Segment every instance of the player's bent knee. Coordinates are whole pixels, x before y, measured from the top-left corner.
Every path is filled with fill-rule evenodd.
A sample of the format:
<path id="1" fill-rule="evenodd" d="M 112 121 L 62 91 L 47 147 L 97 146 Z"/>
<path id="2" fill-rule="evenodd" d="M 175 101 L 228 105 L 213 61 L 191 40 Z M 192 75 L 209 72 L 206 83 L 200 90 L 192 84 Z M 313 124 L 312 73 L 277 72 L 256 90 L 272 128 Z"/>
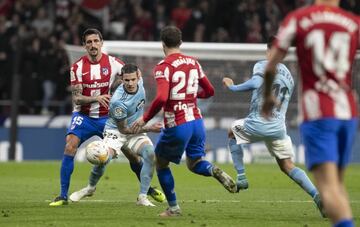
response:
<path id="1" fill-rule="evenodd" d="M 153 145 L 149 144 L 145 144 L 142 148 L 140 153 L 143 158 L 147 160 L 151 160 L 153 163 L 155 159 L 155 154 Z"/>
<path id="2" fill-rule="evenodd" d="M 75 155 L 80 142 L 80 139 L 76 136 L 72 134 L 71 134 L 66 137 L 66 143 L 64 153 L 65 154 L 74 156 Z"/>

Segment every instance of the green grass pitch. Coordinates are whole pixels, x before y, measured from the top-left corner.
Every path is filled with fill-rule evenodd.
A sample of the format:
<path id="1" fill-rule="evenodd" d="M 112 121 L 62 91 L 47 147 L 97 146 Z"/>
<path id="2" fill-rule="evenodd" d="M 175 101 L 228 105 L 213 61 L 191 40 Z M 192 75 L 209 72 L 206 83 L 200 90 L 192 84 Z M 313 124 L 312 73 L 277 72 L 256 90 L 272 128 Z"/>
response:
<path id="1" fill-rule="evenodd" d="M 67 206 L 59 207 L 49 207 L 48 203 L 59 193 L 59 174 L 60 162 L 33 162 L 13 163 L 0 163 L 0 226 L 145 226 L 195 226 L 205 227 L 214 226 L 303 226 L 330 226 L 329 220 L 321 218 L 319 213 L 309 196 L 283 174 L 279 170 L 275 164 L 256 164 L 247 165 L 247 174 L 250 185 L 249 190 L 234 194 L 228 193 L 215 179 L 196 175 L 187 170 L 185 164 L 172 166 L 176 187 L 177 197 L 183 212 L 182 217 L 168 218 L 161 218 L 156 216 L 167 207 L 166 203 L 155 203 L 157 207 L 137 207 L 135 203 L 139 187 L 135 175 L 131 172 L 128 163 L 111 163 L 99 184 L 95 195 L 77 203 L 71 203 Z M 356 223 L 360 225 L 360 165 L 350 165 L 346 177 L 346 182 Z M 91 166 L 87 163 L 76 163 L 69 192 L 80 189 L 86 185 Z M 219 165 L 234 177 L 235 173 L 231 165 Z M 152 185 L 160 187 L 155 174 Z"/>

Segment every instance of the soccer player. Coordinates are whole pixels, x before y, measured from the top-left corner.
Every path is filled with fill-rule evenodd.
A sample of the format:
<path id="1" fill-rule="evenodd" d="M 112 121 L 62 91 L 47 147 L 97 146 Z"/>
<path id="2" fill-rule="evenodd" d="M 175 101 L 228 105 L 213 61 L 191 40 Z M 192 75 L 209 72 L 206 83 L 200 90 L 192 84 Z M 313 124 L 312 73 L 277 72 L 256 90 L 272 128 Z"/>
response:
<path id="1" fill-rule="evenodd" d="M 122 151 L 132 164 L 140 162 L 142 157 L 144 163 L 141 170 L 140 177 L 141 186 L 139 195 L 137 199 L 137 205 L 148 206 L 156 206 L 148 200 L 147 193 L 149 189 L 153 174 L 155 162 L 155 157 L 153 144 L 145 132 L 151 131 L 154 132 L 159 132 L 162 127 L 162 123 L 156 123 L 149 126 L 144 126 L 139 134 L 133 134 L 130 125 L 138 118 L 142 116 L 145 102 L 145 90 L 143 86 L 143 81 L 137 66 L 132 64 L 127 64 L 123 66 L 121 75 L 123 83 L 117 88 L 110 101 L 109 118 L 106 123 L 103 142 L 108 149 L 110 156 L 109 160 L 103 165 L 95 165 L 90 175 L 88 186 L 70 195 L 70 200 L 76 202 L 86 196 L 91 196 L 95 192 L 97 183 L 104 172 L 106 165 L 111 159 L 116 157 Z"/>
<path id="2" fill-rule="evenodd" d="M 358 125 L 355 93 L 351 86 L 351 73 L 352 65 L 359 42 L 359 18 L 352 14 L 339 8 L 339 0 L 316 0 L 314 5 L 299 9 L 288 14 L 280 26 L 265 73 L 263 113 L 266 117 L 270 118 L 274 105 L 278 102 L 272 95 L 272 85 L 275 78 L 276 65 L 284 58 L 290 45 L 294 41 L 301 73 L 301 116 L 303 121 L 300 127 L 301 135 L 305 148 L 306 166 L 314 174 L 314 178 L 324 205 L 325 211 L 334 226 L 354 226 L 352 213 L 344 183 L 345 170 L 350 160 L 352 146 Z"/>
<path id="3" fill-rule="evenodd" d="M 146 113 L 133 124 L 133 128 L 136 132 L 147 122 L 151 119 L 163 108 L 165 128 L 161 132 L 160 137 L 155 149 L 156 159 L 156 168 L 159 181 L 167 199 L 169 207 L 160 216 L 164 217 L 181 215 L 181 211 L 176 199 L 174 187 L 174 180 L 169 166 L 169 162 L 179 164 L 183 153 L 186 152 L 187 166 L 194 173 L 205 176 L 213 176 L 229 191 L 233 193 L 236 191 L 236 185 L 232 178 L 220 169 L 202 158 L 205 156 L 205 129 L 200 111 L 196 102 L 197 98 L 207 98 L 214 95 L 214 88 L 204 73 L 198 61 L 194 58 L 181 53 L 180 48 L 182 41 L 181 31 L 177 28 L 173 26 L 167 26 L 162 29 L 160 35 L 162 42 L 165 59 L 159 62 L 154 70 L 154 74 L 157 84 L 157 94 L 150 107 Z"/>
<path id="4" fill-rule="evenodd" d="M 291 73 L 284 64 L 278 64 L 276 70 L 276 74 L 272 89 L 279 104 L 277 107 L 272 110 L 272 116 L 268 121 L 261 116 L 261 104 L 263 101 L 263 91 L 262 86 L 264 81 L 263 77 L 265 68 L 268 61 L 264 60 L 256 63 L 253 68 L 253 75 L 248 81 L 234 86 L 233 80 L 227 77 L 222 78 L 224 85 L 230 90 L 235 92 L 252 91 L 251 105 L 249 115 L 244 119 L 240 119 L 233 122 L 229 134 L 228 146 L 232 157 L 234 166 L 237 172 L 237 191 L 248 188 L 248 182 L 245 173 L 245 169 L 243 161 L 243 146 L 246 144 L 263 141 L 267 147 L 271 155 L 274 156 L 281 170 L 287 175 L 312 197 L 318 208 L 322 213 L 322 204 L 317 190 L 305 172 L 301 169 L 295 166 L 291 159 L 293 156 L 293 149 L 291 139 L 287 134 L 285 120 L 288 104 L 294 89 L 294 82 Z M 269 38 L 267 45 L 267 58 L 270 58 L 270 50 L 274 37 Z"/>
<path id="5" fill-rule="evenodd" d="M 74 104 L 74 110 L 72 116 L 71 124 L 67 132 L 65 148 L 60 171 L 60 178 L 61 188 L 60 195 L 53 200 L 49 205 L 52 206 L 60 206 L 68 204 L 68 191 L 70 183 L 70 179 L 74 168 L 74 157 L 78 148 L 83 142 L 91 137 L 96 135 L 101 137 L 104 129 L 105 123 L 108 117 L 108 106 L 110 97 L 109 92 L 109 88 L 116 79 L 116 76 L 121 74 L 121 70 L 124 64 L 123 62 L 116 58 L 105 54 L 101 52 L 103 41 L 102 35 L 97 29 L 91 28 L 84 31 L 82 38 L 82 42 L 87 54 L 73 64 L 70 71 L 70 78 L 72 93 L 72 100 Z M 137 175 L 140 175 L 141 166 L 135 164 L 130 166 Z M 154 194 L 154 191 L 149 192 Z"/>

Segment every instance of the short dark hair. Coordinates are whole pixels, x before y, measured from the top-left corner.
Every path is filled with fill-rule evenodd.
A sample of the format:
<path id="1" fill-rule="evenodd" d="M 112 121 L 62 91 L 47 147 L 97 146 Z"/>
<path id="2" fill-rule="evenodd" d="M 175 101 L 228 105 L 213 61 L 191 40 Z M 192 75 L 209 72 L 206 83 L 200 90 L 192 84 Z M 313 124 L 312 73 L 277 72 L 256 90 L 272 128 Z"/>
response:
<path id="1" fill-rule="evenodd" d="M 171 48 L 178 47 L 181 45 L 182 39 L 182 32 L 177 27 L 173 26 L 167 26 L 163 28 L 160 33 L 160 38 L 161 40 L 166 46 L 167 47 Z"/>
<path id="2" fill-rule="evenodd" d="M 267 48 L 270 49 L 271 49 L 272 46 L 274 41 L 276 38 L 277 37 L 273 35 L 269 37 L 267 41 Z"/>
<path id="3" fill-rule="evenodd" d="M 134 64 L 128 63 L 130 64 L 126 64 L 122 67 L 121 71 L 121 75 L 126 74 L 128 74 L 133 73 L 138 71 L 138 67 Z"/>
<path id="4" fill-rule="evenodd" d="M 104 40 L 103 39 L 101 32 L 98 29 L 94 28 L 89 28 L 85 30 L 82 35 L 82 43 L 85 44 L 86 37 L 89 35 L 96 34 L 99 36 L 100 40 Z"/>

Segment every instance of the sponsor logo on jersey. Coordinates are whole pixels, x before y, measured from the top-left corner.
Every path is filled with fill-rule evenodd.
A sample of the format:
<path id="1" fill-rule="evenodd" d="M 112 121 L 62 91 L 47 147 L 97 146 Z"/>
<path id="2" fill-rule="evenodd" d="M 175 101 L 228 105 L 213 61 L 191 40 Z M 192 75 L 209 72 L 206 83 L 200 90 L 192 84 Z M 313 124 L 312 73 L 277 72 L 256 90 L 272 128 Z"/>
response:
<path id="1" fill-rule="evenodd" d="M 109 75 L 109 69 L 106 67 L 102 67 L 101 70 L 102 74 L 106 76 Z"/>
<path id="2" fill-rule="evenodd" d="M 143 99 L 137 104 L 136 111 L 137 111 L 144 108 L 145 103 L 145 99 Z"/>
<path id="3" fill-rule="evenodd" d="M 192 103 L 188 103 L 190 104 L 183 103 L 180 101 L 179 100 L 178 104 L 174 105 L 173 109 L 175 110 L 173 111 L 178 111 L 185 110 L 189 108 L 193 108 L 196 106 Z"/>
<path id="4" fill-rule="evenodd" d="M 99 82 L 95 82 L 91 84 L 83 84 L 84 88 L 100 88 L 107 87 L 109 86 L 109 82 L 105 82 L 97 83 Z"/>

